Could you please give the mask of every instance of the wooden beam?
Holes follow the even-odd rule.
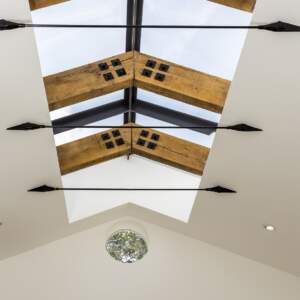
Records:
[[[208,0],[212,2],[213,2],[227,6],[241,10],[248,12],[253,12],[256,2],[256,0]]]
[[[201,145],[196,144],[152,129],[133,129],[133,153],[159,162],[199,175],[202,175],[209,152],[209,149]],[[148,134],[145,138],[146,133],[147,132]]]
[[[202,174],[208,155],[209,149],[203,146],[192,143],[152,129],[132,129],[132,136],[131,133],[131,129],[121,128],[109,130],[98,134],[96,134],[57,147],[58,157],[62,175],[70,173],[111,159],[129,154],[132,146],[132,153],[199,175]],[[118,130],[121,136],[114,137],[112,132]],[[118,146],[117,142],[119,138],[123,139],[124,144]],[[113,148],[107,149],[107,143],[113,143]],[[107,140],[103,139],[103,135],[108,135]],[[132,144],[131,143],[131,135],[132,137]]]
[[[57,147],[57,151],[62,176],[63,175],[97,164],[102,162],[128,154],[130,150],[130,145],[128,141],[129,137],[129,133],[128,129],[124,129],[120,128],[120,129],[109,130],[101,133],[92,135]],[[116,137],[113,136],[113,131],[120,131],[120,136]],[[119,145],[116,144],[122,140],[125,144]],[[110,148],[112,142],[113,148]]]
[[[57,4],[68,1],[70,0],[29,0],[29,2],[31,10],[34,10],[46,7]]]
[[[194,70],[144,54],[136,53],[135,70],[135,74],[134,83],[136,87],[140,88],[166,96],[199,107],[215,112],[221,113],[223,108],[230,85],[230,81]],[[155,62],[155,67],[152,68],[145,66],[149,60]],[[155,79],[156,75],[161,73],[164,77],[162,81]],[[167,71],[163,71],[159,70],[160,66],[164,67],[166,65],[169,67]],[[149,77],[145,76],[145,72],[152,72]]]
[[[100,96],[123,89],[127,88],[133,85],[133,52],[128,52],[73,69],[45,77],[44,82],[50,111]],[[108,65],[108,69],[101,71],[99,67],[100,63],[105,63]],[[124,69],[127,74],[119,76],[116,71],[121,69]],[[112,80],[106,80],[104,76],[108,74],[112,74],[113,78]],[[122,65],[114,66],[112,65],[112,61],[117,61],[118,59]]]

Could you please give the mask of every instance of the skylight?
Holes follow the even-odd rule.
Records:
[[[247,30],[236,30],[232,31],[220,30],[143,29],[141,37],[141,52],[151,55],[213,75],[232,80],[246,36]],[[125,52],[126,29],[35,29],[43,77]],[[63,186],[150,187],[179,187],[198,188],[202,177],[133,155],[129,160],[125,157],[115,159],[63,176]],[[196,192],[181,193],[159,192],[103,192],[99,193],[87,192],[72,193],[66,191],[65,196],[70,223],[130,202],[187,223],[196,197]],[[249,25],[253,15],[204,0],[162,0],[158,1],[144,0],[143,24],[175,24]],[[108,1],[90,0],[74,0],[31,12],[35,23],[96,24],[126,24],[127,1],[121,0]],[[218,123],[220,115],[154,93],[138,90],[137,95],[138,99],[167,108]],[[107,103],[123,99],[123,90],[51,112],[52,120],[68,116]],[[209,136],[198,132],[185,129],[166,129],[161,131],[210,148],[215,134]],[[95,133],[102,130],[74,129],[55,135],[57,146]],[[146,126],[174,125],[139,114],[138,113],[136,123]],[[119,126],[123,124],[123,115],[119,115],[92,124]]]

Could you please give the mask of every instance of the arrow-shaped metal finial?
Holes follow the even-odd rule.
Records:
[[[39,187],[28,190],[28,192],[39,192],[41,193],[54,191],[59,189],[45,185],[41,185],[43,186],[39,186]]]
[[[224,127],[227,129],[238,131],[245,132],[259,132],[264,130],[242,123],[240,124],[238,124]]]
[[[7,130],[12,130],[23,131],[34,130],[43,128],[47,128],[46,127],[45,125],[38,124],[27,122],[25,123],[11,127],[7,128]]]
[[[25,27],[25,24],[19,23],[14,22],[3,19],[0,19],[0,31],[9,30],[18,29],[16,28],[21,28]]]
[[[235,191],[221,186],[217,186],[215,187],[203,189],[206,191],[218,193],[238,193]]]
[[[257,27],[259,29],[271,31],[276,32],[300,32],[300,26],[280,21],[272,23],[271,24],[261,25]]]

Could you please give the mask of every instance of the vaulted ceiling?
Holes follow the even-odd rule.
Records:
[[[0,190],[5,196],[1,205],[1,216],[2,220],[0,257],[4,258],[70,234],[124,215],[131,215],[211,243],[292,273],[299,275],[300,269],[297,258],[300,245],[296,238],[299,228],[298,204],[294,196],[298,194],[296,169],[299,146],[292,136],[297,136],[297,103],[294,99],[298,93],[296,60],[299,43],[296,34],[281,35],[274,33],[250,32],[234,80],[212,75],[203,69],[193,70],[188,66],[150,54],[141,53],[139,49],[127,49],[125,53],[107,58],[101,57],[96,61],[42,78],[32,30],[0,33],[3,40],[3,57],[10,58],[1,61],[7,71],[4,85],[0,92],[1,98],[12,99],[2,103],[1,110],[5,111],[1,123],[3,128],[27,121],[50,124],[49,110],[68,107],[99,96],[125,89],[124,97],[113,104],[105,102],[91,112],[92,116],[83,115],[84,111],[53,120],[53,124],[89,124],[96,121],[95,116],[103,119],[116,113],[124,115],[124,123],[118,127],[73,140],[56,147],[51,130],[44,130],[32,133],[0,133],[3,141],[2,170],[6,173]],[[134,205],[124,205],[69,225],[67,218],[63,193],[39,195],[28,194],[26,189],[46,183],[61,187],[61,174],[78,175],[80,171],[88,172],[89,168],[103,165],[103,170],[109,170],[108,160],[131,154],[139,155],[198,175],[204,174],[201,184],[203,187],[221,184],[232,187],[238,191],[238,195],[198,195],[188,225],[153,211]],[[189,121],[196,123],[202,118],[182,113],[179,109],[157,110],[157,104],[144,103],[136,96],[130,106],[128,101],[138,89],[161,95],[182,104],[218,113],[223,112],[221,125],[244,122],[264,129],[264,133],[217,132],[215,144],[211,149],[206,145],[151,128],[143,129],[131,113],[150,114],[156,119],[168,117],[167,123],[181,126]],[[257,1],[253,23],[271,22],[284,18],[292,23],[299,23],[298,4],[292,0],[283,1],[275,0],[271,2]],[[222,4],[228,10],[240,9],[245,14],[253,10],[254,1],[216,1],[214,5]],[[11,8],[6,10],[3,17],[10,19],[28,19],[30,14],[15,2],[17,9],[12,7],[8,0],[3,5]],[[279,228],[275,235],[266,235],[262,228],[264,223],[273,223]],[[31,1],[31,8],[36,9],[63,1]],[[17,73],[10,68],[10,60],[21,67]],[[283,121],[281,125],[274,128],[280,115]],[[22,54],[16,50],[22,44]],[[170,122],[174,119],[179,120],[179,124]],[[134,128],[126,128],[125,123]]]

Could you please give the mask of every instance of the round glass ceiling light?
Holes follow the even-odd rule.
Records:
[[[147,254],[148,250],[147,244],[145,238],[140,234],[130,229],[121,229],[111,234],[106,243],[106,249],[109,254],[116,260],[123,263],[133,263],[141,259]]]

